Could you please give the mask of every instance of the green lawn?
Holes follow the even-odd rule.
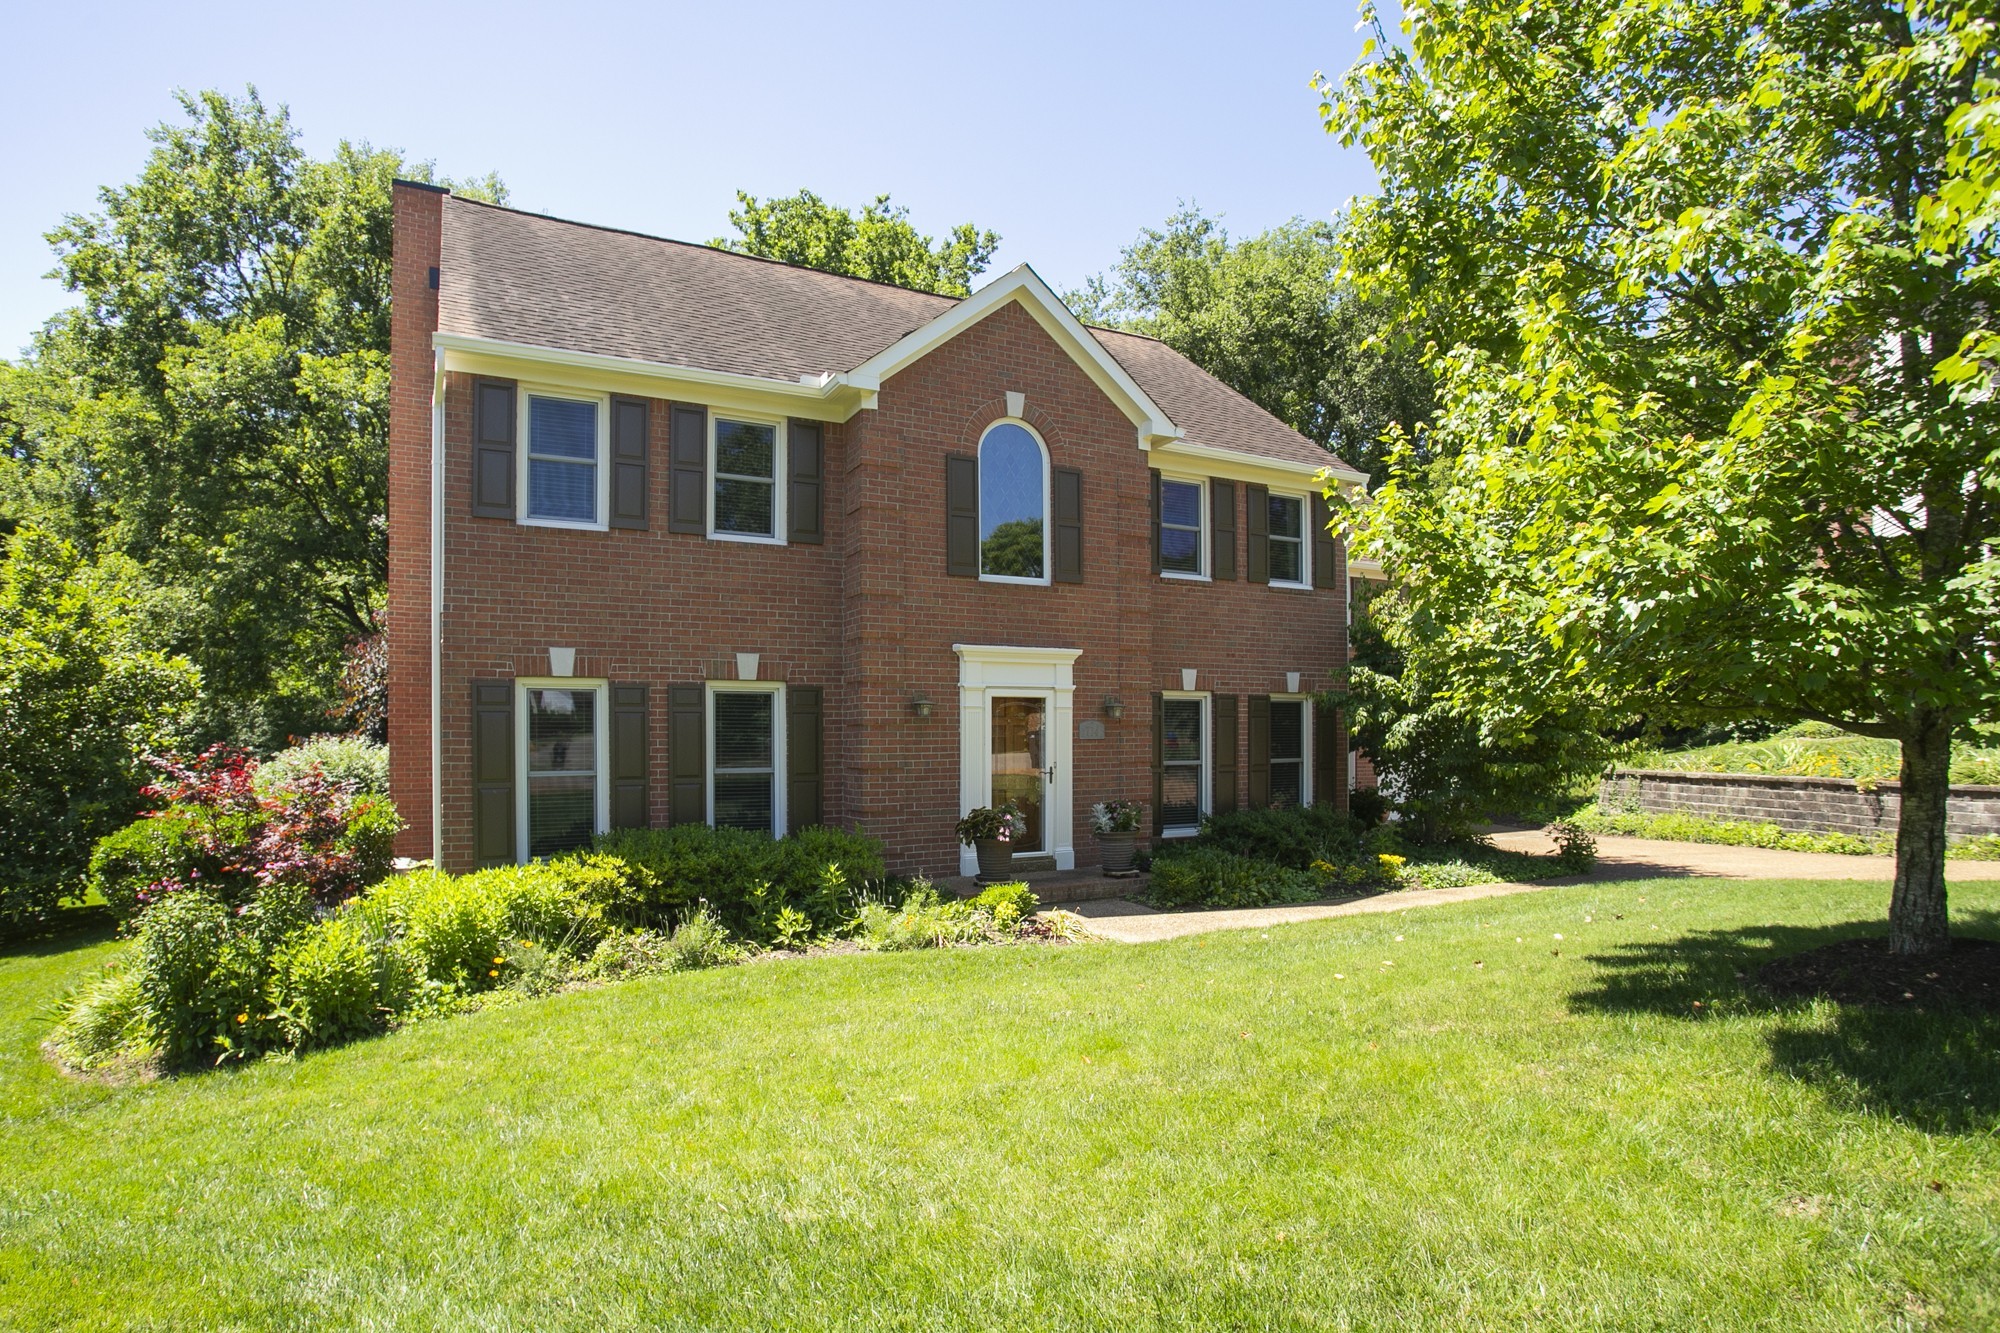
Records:
[[[1899,778],[1901,749],[1896,741],[1856,735],[1800,736],[1787,732],[1761,741],[1724,743],[1677,751],[1643,751],[1622,760],[1620,767],[1843,778],[1881,782]],[[1950,779],[1955,784],[2000,784],[2000,745],[1959,743],[1953,746]]]
[[[63,1080],[38,1054],[52,1001],[112,947],[75,937],[0,958],[0,1327],[609,1329],[716,1325],[889,1327],[1994,1328],[2000,1319],[2000,1019],[1758,1004],[1735,978],[1765,956],[1880,927],[1883,885],[1665,881],[1577,886],[1451,907],[1198,937],[1152,946],[1022,947],[768,963],[634,982],[432,1024],[305,1059],[122,1089]],[[2000,936],[2000,883],[1952,889],[1961,927]]]

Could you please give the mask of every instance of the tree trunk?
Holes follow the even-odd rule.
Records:
[[[1896,874],[1889,915],[1891,953],[1917,955],[1944,952],[1949,946],[1946,885],[1944,880],[1946,811],[1949,784],[1951,721],[1948,713],[1922,708],[1916,716],[1914,729],[1901,739],[1901,802],[1896,848]]]

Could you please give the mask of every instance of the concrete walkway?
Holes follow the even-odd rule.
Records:
[[[1811,853],[1642,839],[1605,835],[1598,837],[1598,866],[1589,876],[1538,883],[1494,883],[1446,889],[1408,890],[1343,901],[1235,910],[1161,912],[1126,899],[1077,903],[1071,909],[1089,921],[1092,932],[1116,942],[1141,943],[1228,929],[1259,929],[1281,924],[1352,915],[1393,912],[1535,891],[1561,884],[1659,878],[1824,879],[1893,881],[1893,858]],[[1507,850],[1548,854],[1554,846],[1540,829],[1492,833],[1494,845]],[[2000,881],[2000,861],[1947,861],[1947,882]]]

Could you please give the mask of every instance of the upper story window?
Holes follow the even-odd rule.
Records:
[[[525,505],[522,516],[528,521],[572,526],[601,526],[602,434],[604,414],[600,400],[530,392],[525,395]]]
[[[986,579],[1040,583],[1048,582],[1047,526],[1045,521],[1048,507],[1048,459],[1041,441],[1026,425],[1002,421],[989,428],[981,442],[978,455],[980,576]]]
[[[1307,548],[1305,534],[1305,501],[1301,496],[1270,494],[1268,500],[1269,579],[1272,584],[1307,588]]]
[[[783,489],[778,483],[785,443],[783,426],[780,422],[715,414],[711,418],[711,534],[719,537],[777,542],[783,540]]]
[[[1162,478],[1160,482],[1160,568],[1164,574],[1199,577],[1205,575],[1203,531],[1206,485],[1200,482]]]

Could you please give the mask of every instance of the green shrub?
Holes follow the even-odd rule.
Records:
[[[407,967],[357,918],[339,917],[300,933],[277,952],[272,964],[271,1005],[283,1045],[296,1051],[335,1044],[382,1029],[407,988]]]
[[[583,853],[518,866],[493,867],[462,878],[465,890],[490,897],[498,907],[500,928],[508,939],[527,939],[542,947],[577,957],[587,956],[612,928],[630,924],[641,915],[645,873],[610,855]]]
[[[156,898],[182,885],[197,887],[231,904],[254,889],[254,878],[226,868],[224,860],[187,813],[170,811],[138,819],[99,840],[90,858],[89,883],[121,919],[130,921]]]
[[[1555,843],[1555,861],[1565,874],[1587,874],[1595,867],[1597,859],[1596,841],[1587,830],[1570,821],[1559,821],[1548,826],[1547,831]]]
[[[808,828],[783,839],[740,830],[685,824],[664,829],[620,830],[598,840],[598,851],[627,863],[640,875],[647,925],[666,926],[689,919],[706,904],[730,932],[765,944],[776,940],[781,913],[788,908],[806,917],[814,934],[838,930],[863,889],[884,877],[885,861],[881,843],[864,835],[825,828]]]
[[[1354,861],[1360,855],[1362,830],[1351,816],[1330,806],[1244,809],[1208,817],[1195,844],[1241,857],[1271,862],[1293,870],[1304,870],[1320,859],[1330,862]]]
[[[406,900],[402,938],[420,975],[433,982],[452,985],[467,994],[490,989],[499,983],[505,964],[505,904],[499,894],[485,890],[476,876],[457,877],[435,870],[424,870],[405,877],[415,887]]]
[[[698,911],[670,933],[646,931],[624,932],[605,937],[580,971],[586,977],[609,979],[675,972],[723,965],[740,960],[743,950],[730,941],[726,931],[712,912]]]
[[[1320,892],[1311,872],[1232,853],[1216,846],[1188,843],[1167,845],[1155,855],[1146,896],[1152,905],[1167,910],[1190,908],[1244,908],[1310,900]]]
[[[66,999],[62,1006],[62,1016],[48,1043],[59,1061],[69,1069],[85,1072],[101,1069],[125,1059],[142,1059],[151,1052],[151,1031],[137,973],[122,958]]]
[[[993,911],[970,900],[943,900],[927,882],[919,881],[910,889],[899,906],[893,908],[881,901],[865,901],[850,927],[850,934],[866,949],[895,951],[978,943],[1012,937],[1020,918],[1016,916],[1013,926],[1002,926]],[[998,900],[1003,907],[1011,907],[1019,901],[1018,895],[1005,894]]]
[[[178,744],[188,725],[200,677],[186,660],[154,651],[147,641],[158,634],[128,566],[114,559],[88,566],[65,541],[26,526],[0,546],[0,758],[0,931],[44,921],[64,897],[80,897],[94,843],[134,817],[145,777],[142,755]]]
[[[272,796],[314,770],[358,795],[389,796],[389,758],[388,747],[358,736],[319,736],[274,754],[259,767],[254,778],[258,792]]]
[[[999,928],[1004,931],[1012,930],[1023,920],[1033,915],[1039,906],[1039,900],[1026,883],[1018,882],[991,885],[969,900],[972,907],[990,914]]]
[[[1364,830],[1372,829],[1383,824],[1391,805],[1376,786],[1355,788],[1349,796],[1349,813],[1358,827]]]

